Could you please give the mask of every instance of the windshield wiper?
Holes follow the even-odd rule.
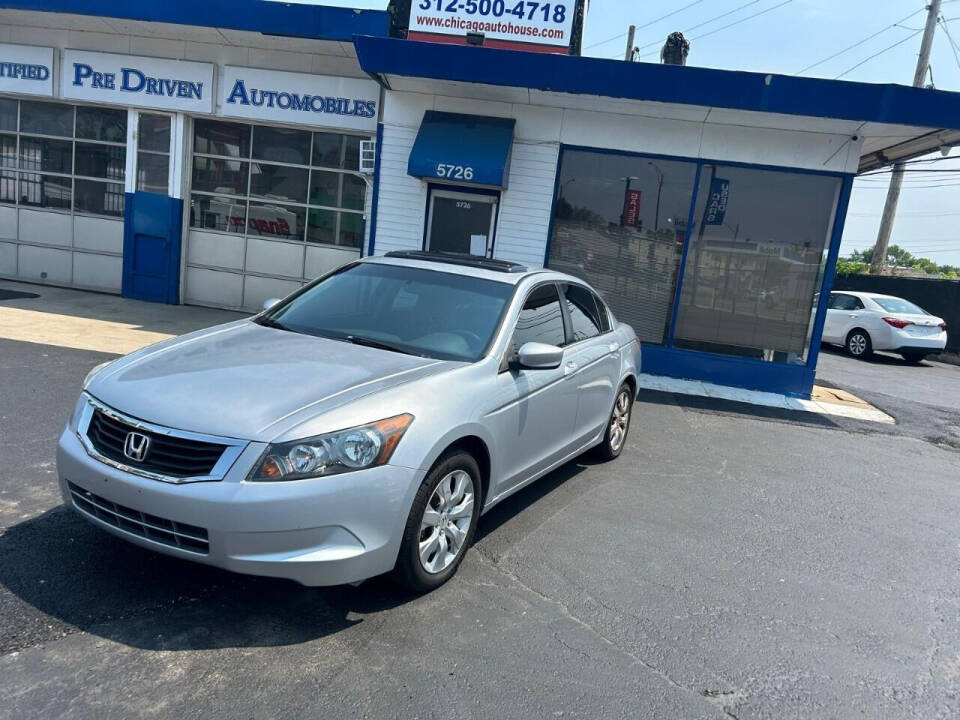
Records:
[[[391,351],[409,355],[416,355],[416,353],[410,351],[392,344],[366,337],[354,335],[347,335],[342,339],[353,344],[379,349]]]
[[[278,321],[269,317],[260,317],[255,320],[256,323],[262,326],[272,328],[288,331],[292,330],[289,327]]]

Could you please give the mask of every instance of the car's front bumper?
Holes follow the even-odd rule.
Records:
[[[412,497],[423,478],[423,471],[388,465],[324,478],[287,482],[245,482],[243,478],[264,447],[251,444],[222,481],[171,484],[131,474],[94,459],[86,451],[76,434],[67,426],[59,438],[57,458],[60,485],[65,502],[91,522],[128,541],[156,551],[242,573],[292,579],[306,585],[333,585],[355,582],[386,572],[394,566]],[[206,544],[195,541],[200,529],[206,532]]]

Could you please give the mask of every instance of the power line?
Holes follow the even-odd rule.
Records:
[[[689,8],[704,2],[706,0],[696,0],[689,4],[660,17],[636,28],[637,30],[646,28],[683,11]],[[624,37],[628,34],[624,32],[617,35],[585,47],[584,51]]]
[[[893,24],[889,25],[857,42],[801,70],[797,74],[801,74],[860,46],[878,36],[898,26],[902,23],[916,15],[925,11],[924,9],[920,9]]]
[[[895,43],[872,55],[860,62],[850,68],[834,78],[835,79],[839,79],[873,59],[881,55],[910,40],[923,31],[921,30],[912,33],[906,37]]]
[[[941,17],[938,22],[941,27],[944,31],[947,37],[953,53],[953,54],[959,70],[960,68],[960,53],[958,53],[958,48],[957,44],[953,39],[950,33],[947,22]]]
[[[697,36],[690,38],[690,42],[696,41],[730,28],[770,12],[793,2],[793,0],[785,0],[778,4],[765,9],[718,28]],[[651,53],[647,53],[642,57],[645,57],[656,54],[657,50]]]
[[[688,28],[683,31],[685,34],[733,14],[748,7],[756,4],[762,0],[751,0],[733,9]],[[639,47],[638,50],[643,50],[660,44],[661,41],[655,41]]]

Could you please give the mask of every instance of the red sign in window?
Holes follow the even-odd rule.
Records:
[[[635,227],[639,225],[641,217],[640,215],[641,203],[641,191],[631,189],[626,193],[623,225],[627,227]]]

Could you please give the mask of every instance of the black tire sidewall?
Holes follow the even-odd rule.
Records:
[[[445,453],[438,459],[423,481],[415,496],[405,527],[397,562],[395,568],[395,575],[402,584],[414,592],[427,592],[440,586],[455,574],[472,542],[476,529],[483,500],[482,486],[478,464],[470,454],[461,450],[453,450]],[[474,486],[474,505],[470,528],[464,541],[464,546],[456,560],[442,572],[434,574],[429,573],[422,567],[419,557],[419,544],[420,524],[425,507],[438,484],[446,475],[456,470],[464,470],[470,475]]]
[[[632,421],[632,408],[635,399],[630,385],[625,382],[619,387],[615,396],[614,403],[608,419],[603,441],[597,450],[597,454],[601,459],[610,460],[617,458],[621,453],[626,444],[627,439]],[[628,396],[630,405],[624,437],[618,449],[614,450],[611,445],[611,422],[616,409],[617,401],[624,391]]]

